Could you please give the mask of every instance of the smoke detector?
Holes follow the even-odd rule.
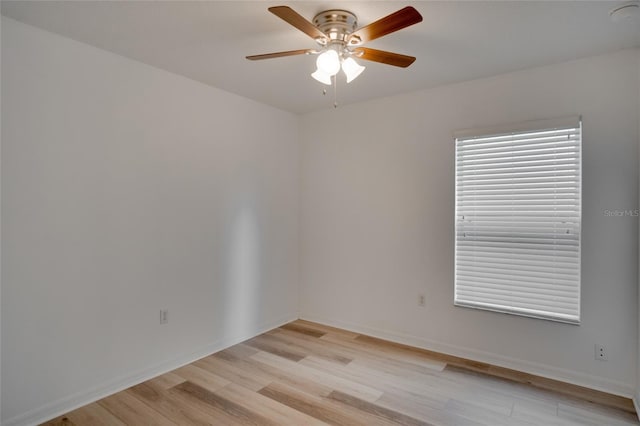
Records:
[[[626,21],[632,19],[637,19],[640,14],[640,1],[632,1],[613,8],[609,13],[611,20],[614,22]]]

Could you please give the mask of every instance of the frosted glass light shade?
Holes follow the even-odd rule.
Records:
[[[318,70],[322,71],[325,75],[331,76],[336,75],[340,69],[340,61],[338,53],[334,50],[330,49],[324,52],[318,56],[316,63]]]
[[[330,85],[332,84],[331,77],[319,69],[318,69],[313,73],[310,75],[316,80],[326,85]]]
[[[364,71],[366,67],[359,65],[353,58],[349,57],[342,62],[342,69],[345,75],[346,75],[347,83],[349,83],[360,75]]]

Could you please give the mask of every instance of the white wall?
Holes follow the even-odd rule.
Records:
[[[640,419],[640,298],[639,300],[639,305],[637,314],[638,316],[638,333],[639,331],[638,340],[638,345],[637,372],[637,377],[635,398],[636,410]],[[638,95],[639,113],[638,117],[639,135],[640,135],[640,50],[638,53]],[[639,276],[639,298],[640,296],[640,233],[639,236],[639,256],[638,260]],[[638,140],[639,147],[640,145],[640,136]],[[640,148],[639,153],[640,155]]]
[[[408,343],[627,395],[634,395],[638,331],[638,217],[605,217],[605,209],[635,209],[638,205],[638,83],[637,52],[627,51],[607,56],[592,58],[347,106],[305,115],[301,121],[302,154],[301,226],[302,230],[300,306],[302,317]],[[453,306],[454,174],[454,146],[451,132],[457,130],[580,114],[584,117],[582,325],[575,326]],[[594,343],[605,344],[610,356],[607,362],[594,360]],[[420,292],[426,295],[426,309],[417,306]]]
[[[300,306],[303,317],[631,396],[637,357],[638,218],[605,218],[604,209],[632,209],[638,207],[638,91],[638,52],[627,52],[531,70],[309,114],[300,118],[127,59],[2,18],[2,247],[2,420],[4,425],[37,421],[297,317],[298,237],[301,241]],[[453,130],[575,114],[584,115],[583,325],[574,326],[453,307]],[[593,343],[607,345],[609,362],[594,361]],[[170,324],[158,325],[158,309],[170,308]],[[427,294],[427,308],[416,306],[419,293]],[[298,235],[298,202],[301,207],[302,235]]]
[[[290,114],[2,17],[2,25],[2,315],[2,424],[31,423],[171,368],[297,317],[298,245],[298,117]],[[159,326],[159,309],[170,309],[169,324]]]
[[[1,303],[2,286],[2,282],[1,278],[2,276],[1,269],[2,271],[1,252],[1,243],[0,246],[0,423],[2,418],[2,391],[1,387],[2,379],[2,371],[1,364],[2,366],[1,356],[2,352],[1,335],[2,326],[1,325],[1,317],[2,319],[1,311],[2,301]],[[1,133],[2,135],[1,126],[2,119],[1,108],[1,101],[0,104],[0,152],[1,150]],[[0,156],[0,205],[1,203],[1,154]],[[2,38],[1,36],[2,22],[0,19],[0,46]],[[1,80],[1,70],[2,56],[0,53],[0,82]],[[0,210],[0,242],[1,240],[1,208]],[[0,83],[0,99],[1,97],[1,85]]]

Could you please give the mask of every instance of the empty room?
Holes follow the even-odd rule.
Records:
[[[69,1],[1,1],[0,240],[0,425],[350,425],[523,426],[640,425],[639,275],[640,63],[640,2],[636,1]]]

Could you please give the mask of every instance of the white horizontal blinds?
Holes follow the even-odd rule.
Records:
[[[456,142],[456,201],[455,304],[573,323],[578,323],[580,318],[580,231],[581,209],[581,130],[579,121],[575,120],[571,125],[490,135],[457,137]]]

